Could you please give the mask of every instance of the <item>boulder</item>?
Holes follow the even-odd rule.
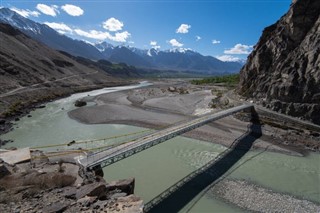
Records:
[[[176,90],[176,88],[174,87],[169,87],[168,90],[170,92],[175,92]]]
[[[77,189],[74,187],[65,187],[64,192],[63,190],[63,195],[65,198],[72,199],[76,199],[76,197]]]
[[[143,213],[143,200],[138,197],[137,197],[133,195],[128,195],[130,196],[122,197],[121,197],[117,199],[115,204],[117,208],[122,210],[120,211],[123,213]]]
[[[106,186],[108,191],[112,191],[117,189],[129,195],[132,194],[134,194],[135,180],[134,178],[130,178],[128,179],[120,180],[111,182]]]
[[[114,199],[127,196],[127,194],[123,192],[121,193],[116,193],[114,194],[109,198]]]
[[[77,108],[78,107],[86,106],[88,104],[86,102],[81,100],[77,100],[74,104]]]
[[[0,158],[2,158],[2,160],[11,165],[15,165],[14,164],[26,161],[29,161],[31,159],[30,150],[29,148],[21,148],[23,149],[18,149],[13,151],[9,151],[4,153],[0,153]]]
[[[11,174],[7,167],[6,167],[5,163],[0,163],[0,179],[6,176]],[[1,158],[0,160],[2,161]]]
[[[82,198],[86,196],[95,196],[99,198],[102,197],[106,196],[106,194],[108,191],[106,185],[103,183],[91,183],[93,184],[89,184],[82,186],[77,190],[76,195],[76,199],[78,199]]]
[[[6,120],[4,119],[0,119],[0,125],[4,125],[6,122]]]
[[[97,200],[97,197],[95,196],[86,196],[82,198],[81,197],[78,201],[77,199],[77,203],[79,203],[83,206],[88,207],[92,204]]]
[[[55,203],[54,203],[48,206],[43,209],[43,212],[52,213],[59,213],[64,211],[68,208],[69,204],[70,203],[57,202]]]

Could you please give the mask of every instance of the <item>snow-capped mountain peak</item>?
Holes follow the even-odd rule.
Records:
[[[34,22],[26,18],[7,8],[1,8],[0,11],[0,22],[8,23],[9,24],[19,29],[27,30],[28,31],[32,31],[32,32],[37,34],[41,34],[41,28]]]
[[[27,35],[36,40],[41,42],[54,49],[64,51],[76,56],[80,56],[92,59],[100,59],[104,56],[93,46],[87,42],[73,39],[62,34],[51,28],[45,24],[38,23],[30,19],[26,18],[11,10],[7,8],[0,8],[0,22],[10,25],[18,29]]]
[[[242,66],[238,63],[232,62],[223,62],[213,57],[204,56],[188,48],[179,48],[163,51],[155,48],[147,49],[141,49],[124,45],[115,46],[106,42],[97,43],[93,45],[85,41],[75,40],[59,33],[45,24],[38,23],[22,16],[15,12],[7,8],[2,8],[0,11],[0,21],[11,25],[19,29],[30,37],[47,45],[54,49],[63,51],[75,56],[80,56],[85,58],[97,60],[104,59],[118,63],[125,63],[132,66],[156,69],[181,70],[196,72],[215,73],[238,72]]]
[[[148,56],[152,57],[156,55],[158,55],[159,51],[154,48],[152,48],[148,50],[147,53]]]
[[[114,46],[111,44],[104,41],[99,43],[94,44],[95,47],[101,52],[105,51],[107,49],[114,49]]]

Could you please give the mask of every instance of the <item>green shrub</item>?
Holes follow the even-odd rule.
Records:
[[[197,85],[206,84],[223,83],[227,84],[228,86],[232,86],[238,84],[239,80],[239,74],[231,74],[233,75],[218,76],[207,78],[202,79],[198,80],[192,80],[191,83]]]

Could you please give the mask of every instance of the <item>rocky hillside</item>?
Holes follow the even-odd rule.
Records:
[[[111,76],[97,67],[89,67],[79,63],[71,58],[44,45],[32,39],[24,34],[20,31],[6,24],[0,24],[0,39],[1,43],[0,56],[0,118],[18,114],[26,108],[38,102],[49,100],[76,92],[109,86],[124,84],[124,82]]]
[[[123,180],[113,181],[106,182],[103,178],[103,173],[101,170],[97,172],[88,171],[77,165],[74,159],[74,155],[70,155],[62,152],[54,153],[47,153],[37,150],[30,151],[27,147],[23,149],[10,151],[0,151],[0,212],[43,212],[50,213],[67,212],[124,213],[143,213],[143,200],[134,195],[135,179],[131,178]],[[16,158],[11,156],[21,156]]]
[[[294,116],[305,118],[315,123],[320,124],[320,24],[320,1],[316,0],[294,0],[288,12],[278,21],[274,24],[264,29],[262,36],[251,54],[249,55],[247,63],[242,69],[240,73],[240,94],[258,101],[274,110]]]
[[[0,22],[8,24],[18,29],[35,40],[40,42],[56,50],[62,50],[76,56],[80,56],[92,59],[100,59],[104,57],[95,47],[88,43],[80,40],[75,40],[68,37],[64,35],[59,33],[45,24],[41,24],[24,17],[13,11],[7,8],[0,8]]]

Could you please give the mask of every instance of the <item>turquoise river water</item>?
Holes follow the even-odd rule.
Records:
[[[183,137],[177,137],[161,144],[104,168],[105,180],[124,179],[130,177],[136,177],[135,194],[143,198],[145,203],[185,176],[201,166],[225,150],[223,146]],[[146,130],[143,128],[125,125],[102,124],[92,125],[82,124],[68,118],[67,112],[74,109],[73,101],[85,96],[130,89],[149,85],[143,81],[140,85],[132,86],[109,88],[83,93],[79,93],[47,104],[45,108],[35,110],[31,113],[32,117],[25,117],[14,124],[14,130],[6,134],[0,136],[1,139],[13,139],[14,143],[9,143],[5,147],[34,147],[53,144],[61,144],[70,141],[103,138]],[[263,151],[250,151],[230,169],[226,175],[227,178],[247,180],[281,193],[285,193],[320,203],[320,155],[312,153],[305,157],[299,157]],[[204,194],[190,202],[181,212],[243,212],[243,210],[231,205],[211,196]],[[141,133],[137,135],[111,141],[113,143],[123,142],[133,137],[138,137],[145,133]],[[93,146],[90,144],[83,144],[83,146]]]

